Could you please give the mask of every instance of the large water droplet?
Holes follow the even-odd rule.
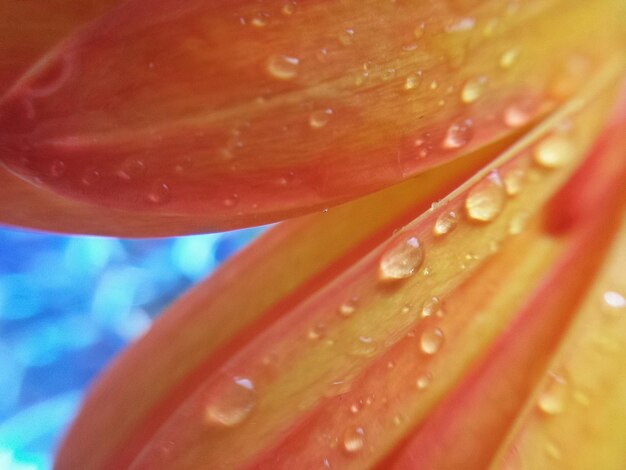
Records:
[[[435,223],[433,231],[435,235],[444,235],[449,233],[455,229],[457,225],[458,221],[458,214],[454,211],[446,211],[439,215]]]
[[[609,307],[615,309],[621,309],[626,308],[626,298],[618,292],[612,291],[606,291],[603,295],[603,299],[605,304]]]
[[[423,262],[424,253],[419,239],[413,236],[405,236],[395,240],[390,248],[388,248],[381,258],[379,266],[379,276],[381,280],[392,280],[408,278],[413,275]]]
[[[468,217],[473,220],[487,222],[494,220],[503,210],[506,200],[506,194],[498,171],[494,170],[478,184],[470,190],[465,201],[465,206]]]
[[[440,349],[443,344],[444,340],[444,335],[441,329],[434,327],[429,327],[423,331],[420,340],[420,345],[421,349],[425,354],[432,355],[436,354]]]
[[[360,451],[364,446],[365,442],[365,430],[361,427],[351,427],[344,433],[343,440],[343,447],[346,452],[350,454],[356,453]]]
[[[473,121],[470,119],[462,119],[451,124],[446,133],[442,146],[447,149],[456,149],[464,146],[472,139],[474,132]]]
[[[563,377],[555,374],[550,374],[549,381],[546,387],[539,397],[537,403],[540,410],[549,415],[555,415],[560,413],[564,410],[567,391],[567,383]]]
[[[479,99],[482,95],[485,89],[487,82],[487,78],[484,76],[478,76],[480,77],[473,78],[467,81],[463,87],[461,93],[461,100],[467,104],[472,103]]]
[[[563,136],[552,136],[544,140],[537,145],[534,150],[533,155],[535,162],[542,166],[542,167],[551,169],[560,167],[566,164],[572,159],[575,154],[575,149],[571,140]]]
[[[268,58],[267,65],[267,70],[272,77],[281,80],[289,80],[293,79],[297,76],[300,60],[297,58],[284,55],[273,55]]]
[[[233,379],[228,379],[218,385],[210,395],[206,402],[204,415],[205,419],[208,424],[226,427],[234,427],[246,420],[255,407],[257,402],[256,392],[253,383],[250,379],[243,377],[236,377]]]

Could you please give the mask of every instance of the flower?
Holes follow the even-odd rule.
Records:
[[[34,37],[9,70],[16,73],[34,58],[48,52],[25,73],[7,78],[0,108],[4,222],[51,230],[154,236],[233,228],[301,216],[280,224],[171,307],[144,338],[130,348],[96,384],[58,456],[57,468],[237,468],[352,468],[479,468],[509,466],[588,468],[600,461],[604,468],[619,467],[626,426],[623,379],[616,373],[624,357],[626,280],[620,270],[626,251],[623,210],[625,100],[616,100],[625,72],[624,2],[531,1],[526,3],[464,0],[425,2],[334,1],[314,2],[188,2],[132,0],[115,7],[103,1],[81,11],[51,33],[60,43],[49,51],[51,38]]]

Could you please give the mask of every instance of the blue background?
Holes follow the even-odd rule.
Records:
[[[173,300],[260,233],[260,228],[227,233],[166,239],[124,240],[114,238],[52,235],[0,227],[0,470],[35,470],[51,468],[56,446],[77,411],[86,388],[108,362],[130,342],[146,331],[155,316]]]

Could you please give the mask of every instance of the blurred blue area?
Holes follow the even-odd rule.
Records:
[[[131,341],[146,331],[157,314],[180,294],[261,233],[263,227],[226,233],[165,239],[125,240],[113,238],[51,235],[0,227],[0,470],[38,470],[51,468],[55,449],[77,410],[86,389],[103,367]]]

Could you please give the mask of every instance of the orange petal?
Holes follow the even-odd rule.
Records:
[[[444,340],[448,352],[442,351],[439,368],[457,367],[456,373],[443,372],[434,399],[448,390],[506,323],[483,321],[479,311],[417,321],[423,304],[437,296],[443,302],[458,296],[458,306],[477,298],[478,283],[463,293],[473,276],[493,263],[495,272],[521,289],[502,289],[499,305],[513,309],[525,297],[526,279],[536,279],[563,250],[567,243],[541,231],[538,223],[531,224],[528,235],[513,236],[524,228],[519,216],[532,217],[570,177],[603,122],[602,114],[614,95],[606,92],[622,69],[618,66],[602,70],[581,94],[463,185],[388,240],[390,232],[406,223],[405,215],[376,218],[382,222],[352,240],[353,246],[331,247],[333,223],[319,224],[317,230],[297,231],[299,221],[276,229],[204,285],[174,307],[158,321],[153,330],[111,370],[93,392],[59,456],[58,468],[115,468],[196,467],[210,460],[216,467],[260,463],[264,453],[306,429],[313,436],[346,436],[358,449],[361,432],[343,420],[314,420],[333,410],[351,385],[356,392],[371,371],[374,389],[385,387],[377,368],[385,354],[422,348],[422,355],[414,366],[424,368],[437,361],[437,350]],[[383,458],[403,435],[389,430],[395,424],[379,411],[369,414],[377,440],[369,441],[361,458],[349,449],[330,448],[333,459],[361,464]],[[319,439],[300,443],[293,438],[284,455],[303,463],[323,461]],[[566,144],[568,151],[557,169],[542,145],[556,140]],[[456,213],[457,227],[434,231],[438,217]],[[511,264],[530,249],[540,249],[545,257],[520,259],[520,270],[511,269]],[[358,229],[362,218],[337,218],[342,230]],[[416,422],[429,406],[414,404],[406,423]],[[292,252],[274,265],[271,257],[280,255],[280,236]],[[464,336],[466,325],[484,334]],[[412,331],[422,339],[403,339]],[[414,209],[423,211],[423,200]],[[329,248],[331,256],[320,255]]]
[[[496,0],[481,2],[431,2],[327,1],[285,5],[285,1],[187,2],[183,8],[176,0],[130,0],[85,28],[77,30],[15,82],[0,104],[0,158],[9,169],[33,183],[70,197],[109,207],[157,214],[203,216],[206,226],[217,229],[264,223],[328,206],[382,188],[510,134],[516,128],[548,112],[573,93],[611,56],[623,56],[623,1],[585,2],[538,0],[512,5]]]

